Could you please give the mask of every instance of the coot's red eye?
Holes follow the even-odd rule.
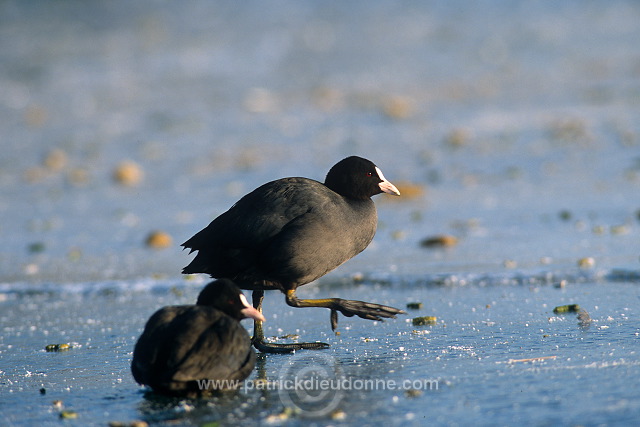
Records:
[[[371,177],[373,174],[371,172],[367,172],[364,174],[368,177]]]

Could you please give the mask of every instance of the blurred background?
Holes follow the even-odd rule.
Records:
[[[638,266],[640,213],[640,3],[633,1],[522,2],[518,1],[244,1],[65,1],[0,1],[0,282],[80,282],[151,277],[177,278],[190,259],[178,246],[244,195],[264,182],[287,176],[304,176],[322,181],[330,166],[352,153],[371,159],[404,194],[397,200],[377,195],[380,225],[372,247],[333,274],[377,273],[417,276],[435,272],[540,271]],[[452,236],[455,244],[433,250],[424,239],[434,236]]]

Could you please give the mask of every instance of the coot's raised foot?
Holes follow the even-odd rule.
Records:
[[[368,302],[353,300],[346,300],[338,298],[314,299],[299,299],[295,294],[295,290],[288,290],[286,293],[286,301],[288,305],[295,307],[319,307],[331,309],[331,322],[332,330],[337,329],[337,311],[350,318],[355,315],[364,319],[379,321],[383,321],[384,318],[394,318],[399,314],[406,314],[405,311],[392,307]]]
[[[289,353],[298,350],[306,349],[315,350],[325,349],[330,347],[330,345],[326,343],[320,342],[294,343],[290,343],[282,344],[265,342],[264,339],[259,339],[253,338],[252,341],[253,346],[259,351],[263,353]]]

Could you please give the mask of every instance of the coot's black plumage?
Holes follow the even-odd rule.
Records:
[[[369,160],[354,156],[342,160],[332,167],[326,177],[324,184],[311,179],[295,177],[279,179],[265,184],[243,197],[232,207],[187,241],[182,246],[198,253],[189,265],[183,269],[183,273],[206,273],[214,277],[228,277],[244,289],[253,290],[254,306],[260,310],[264,290],[279,290],[285,293],[287,304],[296,307],[323,307],[331,309],[332,328],[336,326],[338,310],[348,317],[354,315],[373,320],[392,317],[403,311],[390,307],[363,302],[337,299],[301,300],[295,294],[296,288],[317,279],[364,250],[374,237],[377,225],[376,207],[370,197],[381,193],[400,194],[396,187],[385,179],[379,168]],[[323,348],[328,345],[321,343],[286,344],[278,345],[264,343],[260,321],[255,321],[253,344],[260,350],[269,352],[288,351],[299,348]]]
[[[202,390],[197,380],[219,380],[219,384],[209,383],[209,387],[222,388],[232,387],[235,381],[241,381],[250,375],[255,364],[256,355],[251,346],[251,340],[246,330],[240,325],[239,320],[249,317],[259,321],[264,320],[264,316],[249,304],[236,285],[228,279],[222,279],[208,284],[200,294],[196,305],[171,306],[160,309],[148,320],[143,333],[135,345],[131,367],[134,378],[139,384],[147,385],[157,392],[171,395],[198,394],[212,390]]]

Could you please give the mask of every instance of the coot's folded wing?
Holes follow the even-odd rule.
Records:
[[[256,264],[256,256],[268,242],[293,220],[322,204],[317,201],[328,197],[329,190],[322,184],[316,181],[304,178],[286,178],[267,183],[246,195],[227,211],[212,221],[207,227],[182,244],[191,251],[200,251],[188,266],[183,269],[183,273],[208,273],[214,277],[233,277]]]
[[[146,323],[145,328],[135,345],[131,367],[134,378],[139,384],[151,385],[158,372],[162,370],[164,366],[163,351],[163,343],[167,342],[171,340],[171,322],[186,311],[188,311],[189,306],[172,306],[165,307],[155,312]]]
[[[171,381],[195,381],[202,379],[223,380],[219,387],[226,388],[234,386],[230,382],[225,384],[224,380],[242,380],[249,376],[255,364],[255,353],[251,345],[250,337],[244,328],[236,321],[225,315],[219,318],[207,328],[201,331],[199,335],[187,351],[179,355],[178,363],[172,367]]]

